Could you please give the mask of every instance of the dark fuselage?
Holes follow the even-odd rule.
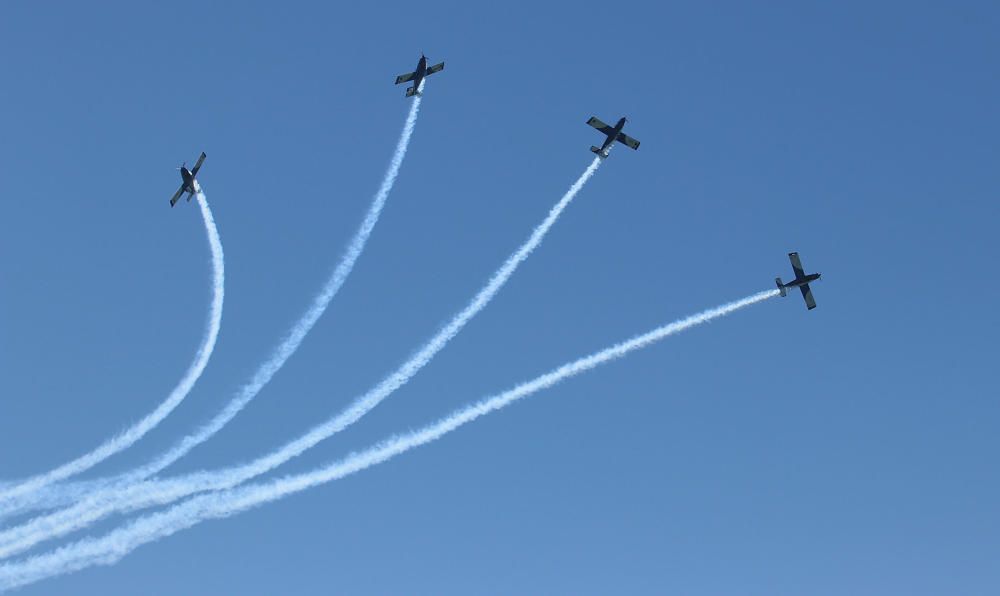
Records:
[[[414,89],[420,91],[420,86],[427,73],[427,59],[423,54],[418,62],[413,80]]]
[[[813,281],[820,279],[821,275],[822,274],[817,273],[806,275],[800,278],[797,278],[787,283],[783,284],[784,286],[789,288],[793,287],[797,287],[805,285]]]
[[[185,166],[181,166],[180,171],[183,182],[183,187],[185,192],[196,193],[195,186],[195,179],[191,172]]]
[[[599,150],[602,155],[607,155],[610,146],[617,140],[619,134],[623,129],[627,121],[627,117],[621,117],[613,129],[612,134],[609,134]]]

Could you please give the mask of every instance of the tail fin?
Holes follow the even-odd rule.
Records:
[[[601,157],[607,157],[606,153],[602,152],[601,148],[595,146],[591,146],[590,150]]]
[[[407,88],[405,96],[407,97],[411,97],[414,95],[418,95],[417,89],[416,86],[412,86],[408,88]]]
[[[779,289],[781,298],[787,296],[787,289],[779,276],[775,280],[777,288]]]

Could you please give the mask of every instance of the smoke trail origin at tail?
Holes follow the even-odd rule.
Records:
[[[220,237],[205,195],[199,188],[197,196],[212,255],[212,286],[213,296],[207,323],[200,346],[193,361],[180,381],[165,400],[152,412],[132,426],[88,453],[47,472],[10,485],[0,493],[0,511],[6,506],[32,499],[33,493],[54,483],[89,469],[115,454],[128,448],[163,421],[186,397],[206,367],[214,349],[221,325],[224,299],[224,255]]]
[[[343,412],[269,454],[249,463],[213,472],[201,472],[170,480],[134,484],[118,490],[102,490],[88,496],[72,507],[36,519],[0,534],[0,557],[12,555],[44,540],[79,529],[115,511],[128,511],[156,505],[162,505],[198,492],[230,488],[273,469],[357,421],[419,372],[477,314],[491,301],[520,265],[539,245],[561,214],[601,165],[600,157],[594,159],[522,245],[509,257],[471,301],[415,354],[365,394],[357,399]]]
[[[92,495],[99,491],[115,491],[151,476],[164,469],[210,438],[232,420],[263,388],[293,355],[327,308],[350,274],[377,222],[397,178],[411,139],[419,113],[422,97],[418,96],[413,100],[400,137],[380,187],[376,193],[361,225],[350,242],[340,262],[312,304],[266,361],[261,364],[252,378],[225,407],[221,412],[195,432],[185,437],[169,450],[150,462],[118,477],[90,483],[53,487],[48,495],[44,495],[41,505],[45,507],[58,507]],[[0,534],[1,545],[8,532]]]
[[[504,392],[477,402],[419,430],[391,438],[364,451],[352,454],[340,461],[312,472],[195,497],[168,510],[143,517],[99,538],[89,538],[51,552],[19,562],[0,565],[0,590],[13,588],[99,564],[111,565],[140,545],[165,537],[209,519],[228,517],[254,507],[352,474],[388,460],[411,449],[436,440],[464,425],[514,402],[603,364],[623,357],[672,335],[774,297],[780,293],[771,289],[674,322],[564,365]]]

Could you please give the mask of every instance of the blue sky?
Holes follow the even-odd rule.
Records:
[[[92,6],[9,4],[0,23],[3,192],[0,237],[0,478],[28,476],[78,455],[152,409],[169,392],[196,348],[208,303],[208,251],[196,207],[167,207],[181,161],[209,154],[202,178],[227,254],[227,302],[217,352],[193,394],[158,430],[93,473],[116,472],[145,461],[220,408],[305,308],[335,264],[379,184],[409,106],[392,78],[411,69],[422,50],[448,67],[430,80],[411,148],[385,213],[352,277],[295,358],[232,425],[171,469],[175,474],[254,458],[335,412],[407,357],[469,298],[585,168],[600,137],[583,122],[627,115],[640,151],[616,150],[502,294],[414,381],[354,427],[284,468],[302,472],[635,333],[771,286],[774,276],[791,277],[785,253],[798,249],[807,268],[825,274],[814,290],[820,308],[808,313],[797,297],[766,302],[566,383],[370,471],[225,521],[211,522],[137,551],[120,563],[36,584],[26,594],[402,593],[988,594],[1000,583],[1000,482],[996,470],[998,406],[991,371],[997,360],[998,152],[997,6],[990,3],[685,4],[629,3],[415,3],[366,6],[119,2]]]

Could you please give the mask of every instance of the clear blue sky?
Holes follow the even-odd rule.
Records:
[[[233,425],[171,469],[174,474],[257,457],[333,413],[397,365],[470,297],[588,164],[600,136],[583,123],[593,114],[609,122],[626,113],[640,151],[617,150],[498,299],[410,384],[353,428],[282,469],[301,472],[627,336],[789,279],[788,250],[825,275],[813,288],[820,308],[807,313],[799,296],[767,302],[585,375],[373,470],[231,519],[207,523],[138,551],[113,568],[96,568],[32,586],[24,594],[515,594],[991,594],[1000,586],[1000,479],[997,472],[997,261],[1000,11],[995,3],[692,3],[480,3],[181,3],[5,4],[0,29],[2,214],[0,218],[0,479],[30,475],[80,454],[155,407],[193,356],[208,305],[208,250],[196,207],[168,208],[180,161],[210,155],[200,177],[216,215],[227,255],[227,303],[219,345],[205,376],[181,408],[137,447],[93,471],[104,475],[143,462],[218,410],[308,304],[336,262],[378,186],[409,105],[393,77],[412,68],[421,51],[448,66],[431,80],[411,148],[389,205],[353,276],[294,359]]]

